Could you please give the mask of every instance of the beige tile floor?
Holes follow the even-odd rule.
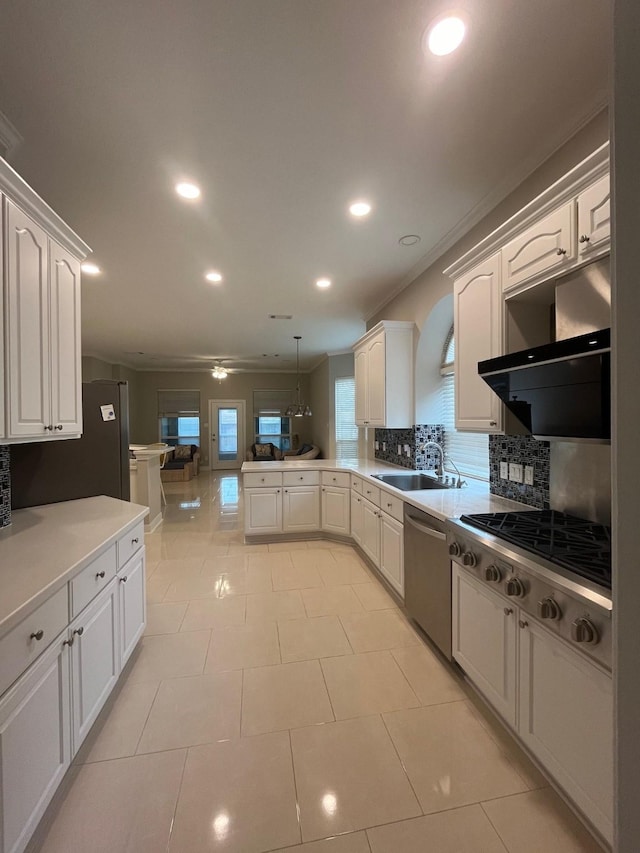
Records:
[[[415,631],[391,597],[350,546],[324,541],[244,546],[241,490],[236,473],[203,474],[189,483],[165,484],[168,504],[161,529],[147,537],[148,623],[146,634],[118,688],[79,754],[63,792],[46,816],[31,849],[49,853],[203,853],[208,850],[230,853],[527,853],[597,853],[599,847],[517,747]]]

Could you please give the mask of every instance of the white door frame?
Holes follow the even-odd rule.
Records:
[[[246,401],[242,399],[229,400],[212,399],[208,400],[209,421],[209,457],[211,470],[239,469],[243,463],[246,451]],[[238,459],[234,462],[216,462],[218,437],[217,433],[218,425],[218,408],[238,408]]]

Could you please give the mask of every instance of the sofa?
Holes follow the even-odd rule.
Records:
[[[171,455],[167,457],[164,465],[161,470],[161,480],[165,482],[188,481],[198,474],[199,462],[200,454],[198,445],[177,445]]]
[[[261,444],[254,444],[247,450],[246,457],[246,461],[258,461],[307,460],[317,458],[320,454],[320,449],[316,445],[304,444],[297,450],[282,451],[277,447],[272,442]]]

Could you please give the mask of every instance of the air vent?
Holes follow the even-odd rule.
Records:
[[[270,314],[268,315],[269,319],[278,320],[289,320],[293,319],[293,315],[281,314]]]

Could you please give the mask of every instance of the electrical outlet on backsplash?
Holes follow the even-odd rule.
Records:
[[[444,439],[444,427],[440,425],[428,425],[415,425],[408,429],[384,429],[376,428],[375,433],[375,458],[406,468],[414,470],[435,470],[439,461],[438,451],[431,446],[424,451],[419,449],[422,444],[428,441],[434,441],[442,446]]]
[[[530,436],[511,436],[489,435],[490,490],[492,494],[517,501],[541,509],[548,509],[550,505],[550,442],[538,440]],[[510,479],[505,479],[501,474],[501,467],[507,466],[507,471],[510,465],[524,467],[524,482],[515,482]]]

